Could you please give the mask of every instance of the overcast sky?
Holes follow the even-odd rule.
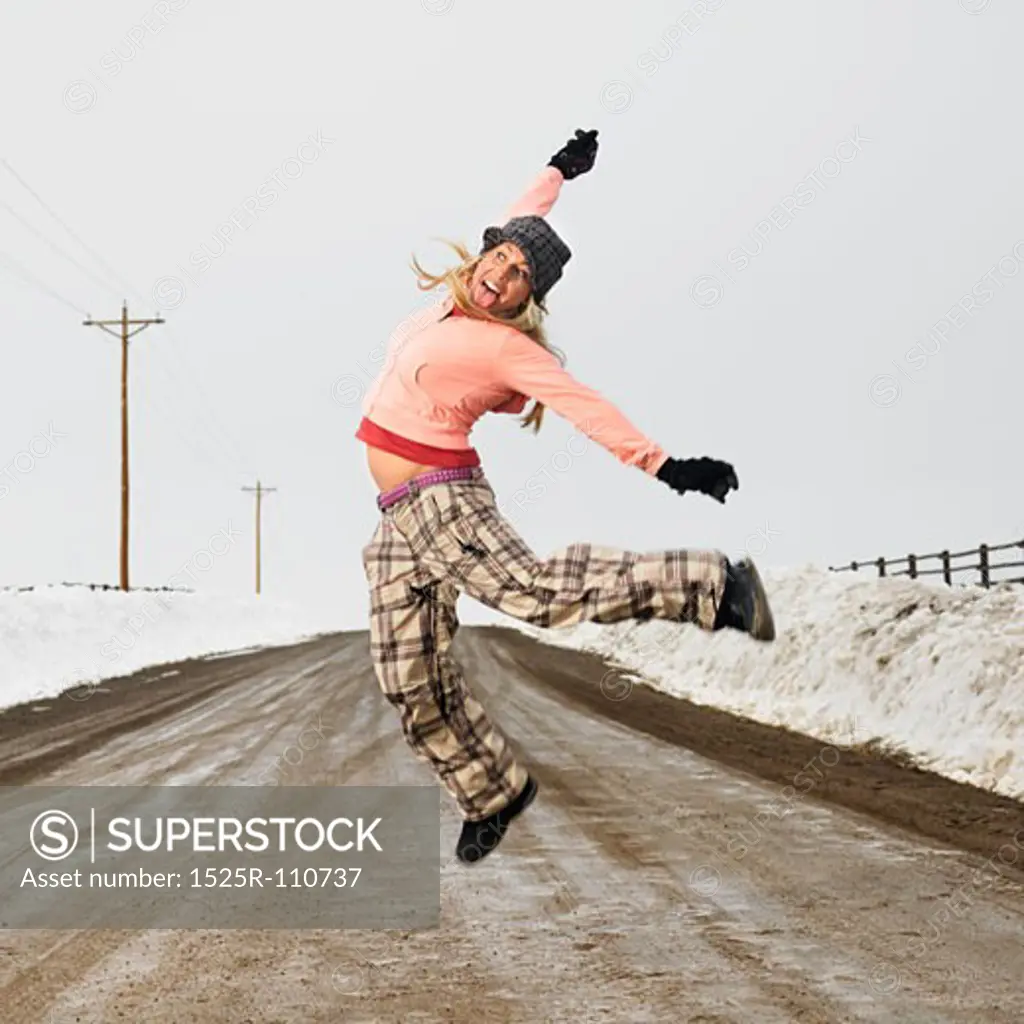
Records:
[[[1007,540],[1024,532],[1024,475],[1020,471],[1024,240],[1019,51],[1024,9],[1008,0],[918,0],[638,2],[614,5],[407,0],[360,4],[107,0],[94,6],[63,2],[5,9],[0,44],[4,116],[0,150],[0,380],[0,585],[117,579],[119,492],[119,344],[82,319],[119,317],[123,297],[132,317],[166,316],[131,342],[132,584],[160,586],[192,563],[197,588],[242,594],[253,588],[254,481],[279,488],[264,500],[264,593],[336,608],[340,625],[363,628],[367,609],[360,554],[377,521],[373,486],[354,432],[382,339],[422,301],[407,263],[413,251],[437,267],[447,258],[438,236],[476,242],[577,127],[600,129],[601,150],[594,172],[566,185],[551,218],[575,254],[551,298],[551,334],[578,378],[600,390],[677,458],[704,454],[733,461],[742,485],[724,507],[700,495],[681,498],[639,471],[624,467],[553,414],[536,438],[506,415],[481,422],[473,436],[494,486],[518,529],[541,556],[576,539],[642,549],[707,545],[755,552],[766,566],[821,564]],[[12,170],[105,262],[99,263],[54,221]],[[464,622],[496,620],[467,598],[459,606]]]

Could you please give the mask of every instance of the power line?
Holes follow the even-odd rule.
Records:
[[[202,384],[200,377],[187,357],[180,338],[169,326],[168,333],[171,343],[159,352],[159,358],[167,354],[166,372],[185,382],[180,389],[186,393],[190,389],[198,401],[194,403],[194,408],[202,410],[209,428],[208,435],[217,442],[231,461],[243,467],[245,477],[252,477],[255,464],[249,457],[248,452],[217,412],[214,404]]]
[[[0,206],[7,210],[11,215],[21,223],[34,235],[41,240],[54,251],[66,259],[103,288],[115,294],[120,292],[112,288],[109,283],[101,279],[76,259],[47,237],[6,202],[0,199]]]
[[[87,311],[61,295],[26,270],[12,257],[0,251],[0,259],[6,263],[8,271],[15,274],[75,311],[87,317],[91,314]]]
[[[251,473],[239,468],[237,457],[224,449],[223,444],[217,459],[183,431],[175,420],[175,413],[179,414],[177,409],[171,414],[170,407],[158,393],[147,394],[147,404],[164,415],[165,425],[169,427],[174,437],[198,459],[221,475],[229,468],[240,477],[250,477]],[[6,265],[7,270],[74,311],[88,318],[90,313],[48,286],[6,253],[0,252],[0,266]],[[119,338],[103,338],[99,339],[115,345]],[[171,381],[172,386],[179,394],[181,389]],[[169,376],[163,371],[169,381]]]
[[[141,378],[136,385],[147,409],[154,420],[158,421],[165,437],[173,439],[192,455],[191,466],[200,463],[214,472],[217,478],[222,478],[227,474],[246,480],[252,475],[242,471],[233,457],[226,456],[223,450],[204,446],[203,442],[192,436],[183,429],[180,409],[173,407],[151,380]],[[150,365],[157,365],[155,361]]]
[[[13,168],[6,159],[0,159],[0,163],[4,165],[8,171],[36,200],[51,217],[87,252],[94,258],[105,271],[122,287],[133,293],[145,306],[146,300],[140,296],[137,290],[114,270],[101,256],[78,236],[72,229]]]
[[[214,405],[200,384],[199,376],[186,358],[178,336],[168,327],[172,344],[167,348],[170,358],[166,367],[177,377],[180,371],[186,381],[178,393],[191,399],[190,404],[200,419],[206,418],[207,433],[217,441],[230,463],[240,466],[245,476],[252,476],[252,462],[237,438],[216,413]],[[110,277],[122,284],[139,298],[143,305],[151,304],[121,275],[74,231],[9,163],[5,158],[0,160],[9,172],[60,226],[87,252],[91,255]],[[48,245],[105,288],[118,294],[108,283],[100,280],[32,225],[27,222],[7,204],[0,200],[0,204]],[[179,368],[174,365],[175,360],[183,365]],[[76,307],[77,312],[85,312]]]

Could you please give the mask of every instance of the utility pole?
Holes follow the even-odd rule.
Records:
[[[261,593],[261,505],[263,493],[275,492],[278,488],[263,488],[258,479],[256,488],[242,487],[242,491],[255,493],[256,497],[256,591],[257,596]]]
[[[129,518],[128,418],[128,339],[153,324],[161,324],[165,322],[163,318],[130,320],[128,316],[127,303],[123,301],[121,319],[105,321],[85,320],[82,325],[99,327],[108,333],[121,338],[122,348],[121,371],[121,527],[120,550],[120,588],[126,592],[129,588],[128,556]],[[115,325],[120,328],[119,332],[111,329]],[[130,326],[137,329],[129,331]]]

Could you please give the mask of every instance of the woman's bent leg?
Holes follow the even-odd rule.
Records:
[[[602,623],[657,618],[692,623],[709,632],[715,628],[730,568],[726,555],[716,550],[682,549],[641,552],[583,543],[572,544],[541,561],[498,509],[492,490],[483,480],[454,483],[432,490],[430,514],[414,517],[409,535],[418,559],[432,574],[445,579],[481,603],[543,628],[567,626],[586,621]]]

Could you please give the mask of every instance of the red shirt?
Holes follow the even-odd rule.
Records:
[[[444,449],[409,440],[379,426],[364,416],[355,436],[369,445],[417,463],[444,468],[458,468],[468,466],[480,466],[481,460],[475,449]],[[450,316],[466,316],[462,310],[453,304]]]
[[[480,458],[475,449],[444,449],[426,445],[409,440],[380,427],[364,416],[355,436],[373,447],[389,452],[416,463],[443,468],[451,468],[480,465]]]

